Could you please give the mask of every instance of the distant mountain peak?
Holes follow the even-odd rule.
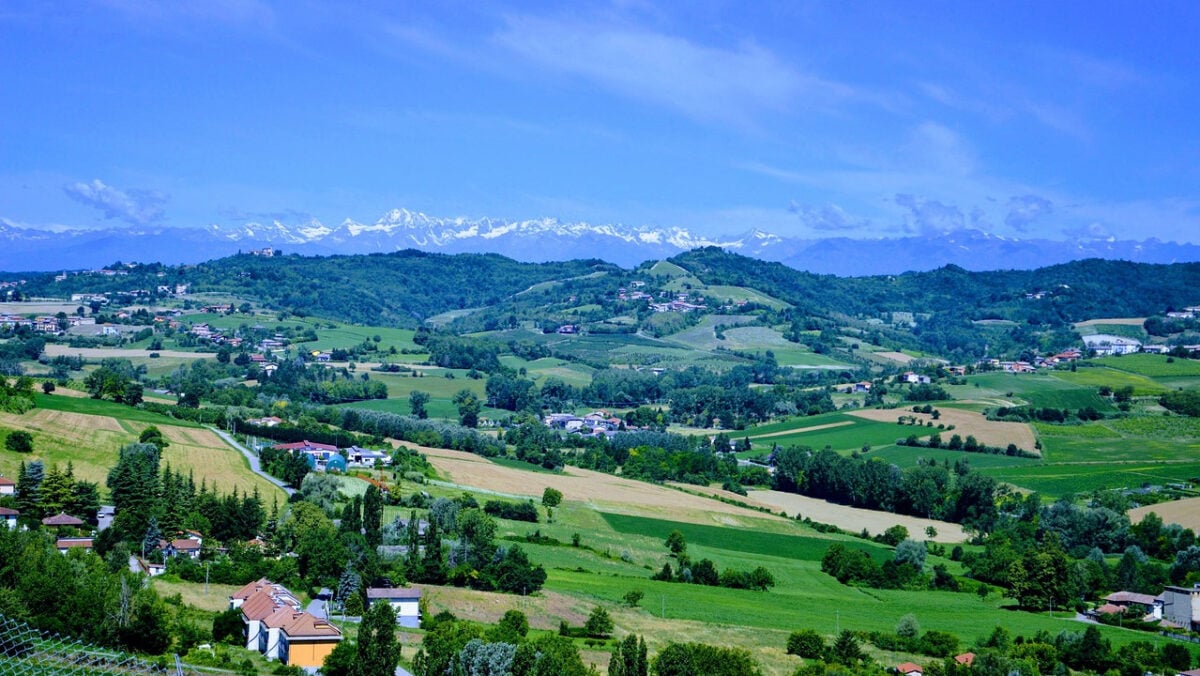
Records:
[[[974,229],[888,238],[860,239],[843,238],[805,239],[781,236],[752,226],[736,235],[707,235],[680,226],[660,227],[564,221],[551,217],[517,220],[460,217],[442,218],[403,208],[393,208],[367,224],[348,217],[332,227],[313,217],[292,222],[251,220],[235,226],[210,225],[200,228],[36,230],[0,221],[0,269],[14,271],[59,269],[63,267],[88,268],[137,256],[139,260],[172,263],[192,263],[269,246],[291,253],[320,255],[378,253],[410,249],[448,253],[496,253],[525,262],[594,258],[631,267],[648,260],[667,258],[695,248],[715,247],[817,273],[855,276],[935,269],[950,264],[969,270],[1014,268],[1029,269],[1090,257],[1161,263],[1200,260],[1200,246],[1158,241],[1014,239]]]

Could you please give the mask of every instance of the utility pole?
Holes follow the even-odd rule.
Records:
[[[205,583],[205,594],[207,595],[209,592],[209,573],[211,562],[206,562],[205,568],[206,572]]]

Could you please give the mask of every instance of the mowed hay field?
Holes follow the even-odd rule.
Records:
[[[47,468],[56,464],[62,469],[71,461],[76,478],[98,483],[105,494],[104,483],[110,468],[115,465],[120,447],[137,441],[139,435],[150,423],[107,416],[38,408],[21,415],[0,413],[0,433],[6,434],[5,430],[19,430],[31,433],[34,439],[34,453],[26,455],[0,450],[0,473],[10,477],[18,476],[21,461],[43,460]],[[286,499],[281,490],[252,472],[241,453],[225,444],[217,435],[208,429],[156,423],[170,445],[163,451],[163,465],[169,464],[176,471],[193,473],[197,486],[203,480],[211,490],[215,487],[226,493],[236,488],[243,493],[257,490],[268,504],[272,497]],[[131,408],[130,412],[144,413]]]
[[[744,519],[763,520],[784,520],[782,518],[665,487],[574,467],[568,467],[561,473],[539,473],[497,465],[482,457],[463,452],[421,447],[432,465],[442,474],[458,485],[509,495],[522,496],[539,499],[547,486],[562,491],[566,500],[582,502],[597,510],[620,513],[631,513],[693,523],[736,526],[744,524]]]
[[[784,510],[788,515],[807,517],[818,523],[833,524],[844,530],[857,533],[865,529],[874,536],[895,525],[903,525],[914,539],[926,540],[926,528],[933,527],[938,533],[931,539],[936,542],[961,543],[968,537],[959,524],[948,522],[839,505],[803,495],[772,490],[751,490],[747,499],[748,503],[764,506],[777,511]]]
[[[1011,443],[1026,451],[1035,452],[1037,439],[1031,427],[1025,423],[990,421],[981,413],[959,409],[939,408],[940,418],[934,422],[931,415],[914,413],[900,409],[866,409],[846,412],[850,415],[882,422],[895,422],[900,415],[914,416],[923,421],[933,421],[936,427],[911,427],[918,436],[928,435],[935,431],[941,434],[944,443],[954,434],[958,434],[964,439],[969,435],[974,436],[981,444],[1002,448]],[[954,425],[955,430],[937,430],[936,425],[940,423],[947,426]]]
[[[1166,524],[1175,523],[1195,531],[1200,531],[1200,498],[1189,498],[1180,500],[1141,507],[1130,510],[1128,515],[1132,523],[1138,523],[1152,512],[1158,514]]]

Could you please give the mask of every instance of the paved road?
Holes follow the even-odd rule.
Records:
[[[213,431],[228,444],[239,451],[248,459],[251,469],[268,481],[284,490],[289,496],[295,493],[295,489],[287,486],[285,482],[274,477],[263,471],[257,455],[252,451],[241,444],[228,433],[215,427],[208,427]]]

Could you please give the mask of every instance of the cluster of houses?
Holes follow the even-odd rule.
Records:
[[[650,308],[656,312],[673,312],[684,313],[703,310],[707,308],[700,298],[690,299],[688,294],[682,292],[677,294],[674,298],[662,303],[651,303]],[[689,302],[694,299],[697,302]]]
[[[549,429],[562,431],[583,436],[597,437],[601,436],[610,437],[620,430],[624,421],[603,411],[596,411],[583,416],[565,413],[552,413],[544,417],[543,422]]]
[[[1168,318],[1185,319],[1194,319],[1200,316],[1200,306],[1190,306],[1178,311],[1169,311],[1165,313]]]
[[[47,315],[37,316],[32,318],[3,312],[0,316],[0,329],[14,329],[20,327],[30,327],[33,331],[41,333],[58,334],[64,330],[59,318]],[[96,325],[94,317],[83,317],[76,315],[68,315],[65,322],[67,328],[89,325]]]
[[[350,467],[359,467],[368,468],[375,467],[377,463],[388,467],[391,463],[391,456],[385,451],[366,449],[355,446],[342,449],[335,445],[313,442],[305,440],[297,442],[277,444],[273,448],[303,455],[312,470],[322,472],[335,471],[344,472]]]

